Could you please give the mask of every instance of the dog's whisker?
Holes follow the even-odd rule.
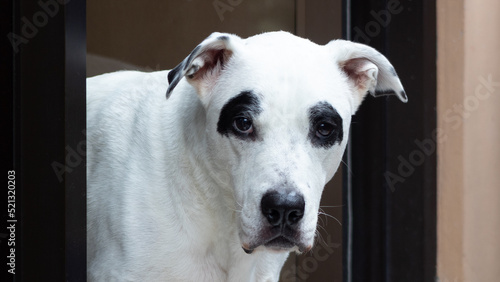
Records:
[[[324,222],[323,219],[321,216],[321,215],[326,213],[324,211],[321,207],[318,210],[318,219],[322,219],[320,220],[325,223],[324,224],[324,226],[327,226],[328,224],[328,219],[326,216]]]
[[[321,233],[319,229],[319,228],[321,228],[326,232],[327,232],[325,228],[321,226],[317,226],[320,227],[317,229],[316,230],[316,237],[317,237],[319,242],[325,244],[326,242]]]
[[[242,213],[242,210],[233,208],[228,206],[227,207],[228,209],[235,212],[240,213]]]
[[[235,198],[234,199],[234,194],[233,196],[234,202],[242,209],[243,209],[243,205]]]
[[[322,208],[334,208],[343,207],[346,205],[335,205],[333,206],[320,206],[320,210]]]
[[[320,232],[319,228],[320,228],[326,232],[327,233],[328,233],[325,227],[324,227],[320,225],[318,225],[318,229],[317,230],[319,234]]]
[[[325,243],[327,243],[326,242],[323,237],[321,233],[321,229],[322,230],[327,234],[328,234],[328,232],[324,226],[321,225],[325,223],[324,222],[323,219],[320,217],[317,218],[321,220],[321,221],[322,222],[317,224],[315,233],[318,238],[319,241]],[[320,213],[319,215],[321,215]],[[326,227],[326,224],[325,225]]]
[[[238,202],[238,200],[237,202],[235,198],[233,202],[237,204],[233,206],[226,202],[225,205],[226,208],[230,210],[235,212],[240,213],[242,212],[242,207]],[[236,205],[240,206],[240,209],[238,209],[238,207]]]
[[[342,223],[335,217],[329,214],[323,212],[319,212],[320,215],[324,215],[325,216],[333,219],[337,222],[338,222],[341,227],[342,225]]]
[[[226,203],[226,207],[230,210],[238,213],[242,213],[243,207],[237,200],[236,197],[235,199],[233,194],[233,201],[235,204],[234,208],[233,206],[229,206],[229,203]]]
[[[351,176],[354,175],[351,169],[347,164],[347,163],[342,160],[341,159],[342,165],[343,163],[348,170],[348,172]]]
[[[318,217],[318,220],[322,221],[321,222],[321,224],[325,224],[324,220],[322,219],[324,218]]]

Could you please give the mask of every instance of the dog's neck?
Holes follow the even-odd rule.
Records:
[[[175,110],[178,113],[167,113],[170,115],[177,115],[179,119],[172,121],[177,124],[165,125],[180,127],[180,134],[168,150],[179,150],[175,155],[185,156],[177,162],[169,165],[174,165],[179,173],[193,176],[188,178],[191,181],[187,185],[194,187],[197,194],[189,196],[199,197],[209,206],[204,209],[209,212],[219,213],[212,218],[223,221],[222,224],[236,224],[234,215],[239,208],[234,205],[233,191],[230,178],[226,171],[221,168],[215,167],[216,163],[209,158],[210,154],[208,151],[206,123],[206,111],[199,99],[194,89],[188,83],[179,83],[172,96],[166,103],[173,102],[176,104]],[[205,200],[210,198],[210,202]]]

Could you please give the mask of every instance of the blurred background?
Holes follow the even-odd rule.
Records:
[[[322,45],[335,38],[346,38],[373,46],[388,57],[398,72],[409,97],[409,103],[403,106],[396,100],[367,98],[353,120],[349,150],[335,177],[326,187],[321,206],[325,215],[320,215],[316,248],[308,254],[291,256],[282,272],[281,281],[432,281],[437,277],[442,281],[497,281],[500,276],[500,144],[500,2],[492,0],[440,0],[436,1],[360,0],[253,0],[177,1],[87,0],[87,77],[122,69],[153,71],[173,68],[186,57],[193,48],[214,31],[234,33],[244,38],[266,31],[285,30]]]
[[[285,30],[323,45],[334,38],[347,38],[375,47],[388,57],[398,72],[409,97],[409,103],[404,106],[391,99],[367,99],[353,119],[350,148],[341,167],[324,192],[322,208],[327,215],[320,216],[317,250],[301,256],[291,255],[282,273],[282,281],[423,281],[430,281],[437,277],[442,281],[497,281],[500,276],[500,143],[500,19],[500,2],[492,0],[440,0],[436,1],[360,0],[281,0],[149,1],[87,0],[87,76],[123,69],[150,71],[174,68],[200,42],[213,31],[229,32],[244,37],[267,31]]]
[[[16,273],[1,281],[38,281],[41,277],[48,281],[86,281],[86,136],[85,77],[125,69],[149,71],[171,69],[187,56],[196,45],[214,31],[229,32],[244,37],[267,31],[285,30],[321,44],[336,38],[344,38],[370,45],[385,55],[395,67],[410,101],[403,105],[395,97],[367,98],[353,118],[349,144],[341,167],[324,192],[318,231],[317,247],[307,254],[291,256],[282,272],[281,281],[387,281],[500,282],[500,0],[211,0],[143,1],[121,0],[40,0],[0,1],[3,39],[0,43],[1,52],[2,110],[6,139],[3,160],[16,174]],[[2,254],[11,254],[8,244],[0,244]],[[4,224],[8,218],[6,208],[3,214]]]

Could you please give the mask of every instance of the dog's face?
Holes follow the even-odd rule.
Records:
[[[370,47],[340,40],[321,46],[284,32],[277,32],[258,35],[244,40],[234,35],[215,33],[200,44],[182,63],[169,73],[168,97],[183,77],[194,87],[206,111],[206,125],[207,141],[214,173],[217,179],[224,179],[220,185],[230,191],[235,206],[241,244],[245,251],[251,252],[258,247],[286,251],[295,250],[303,252],[309,250],[314,242],[320,198],[325,185],[333,176],[339,165],[346,146],[351,118],[366,94],[379,95],[395,94],[406,103],[406,96],[394,69],[385,57]]]

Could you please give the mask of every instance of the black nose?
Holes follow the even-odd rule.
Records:
[[[295,192],[282,192],[274,191],[266,193],[262,198],[261,203],[261,209],[263,214],[271,225],[274,226],[286,225],[291,226],[300,221],[303,217],[305,204],[303,196]]]

